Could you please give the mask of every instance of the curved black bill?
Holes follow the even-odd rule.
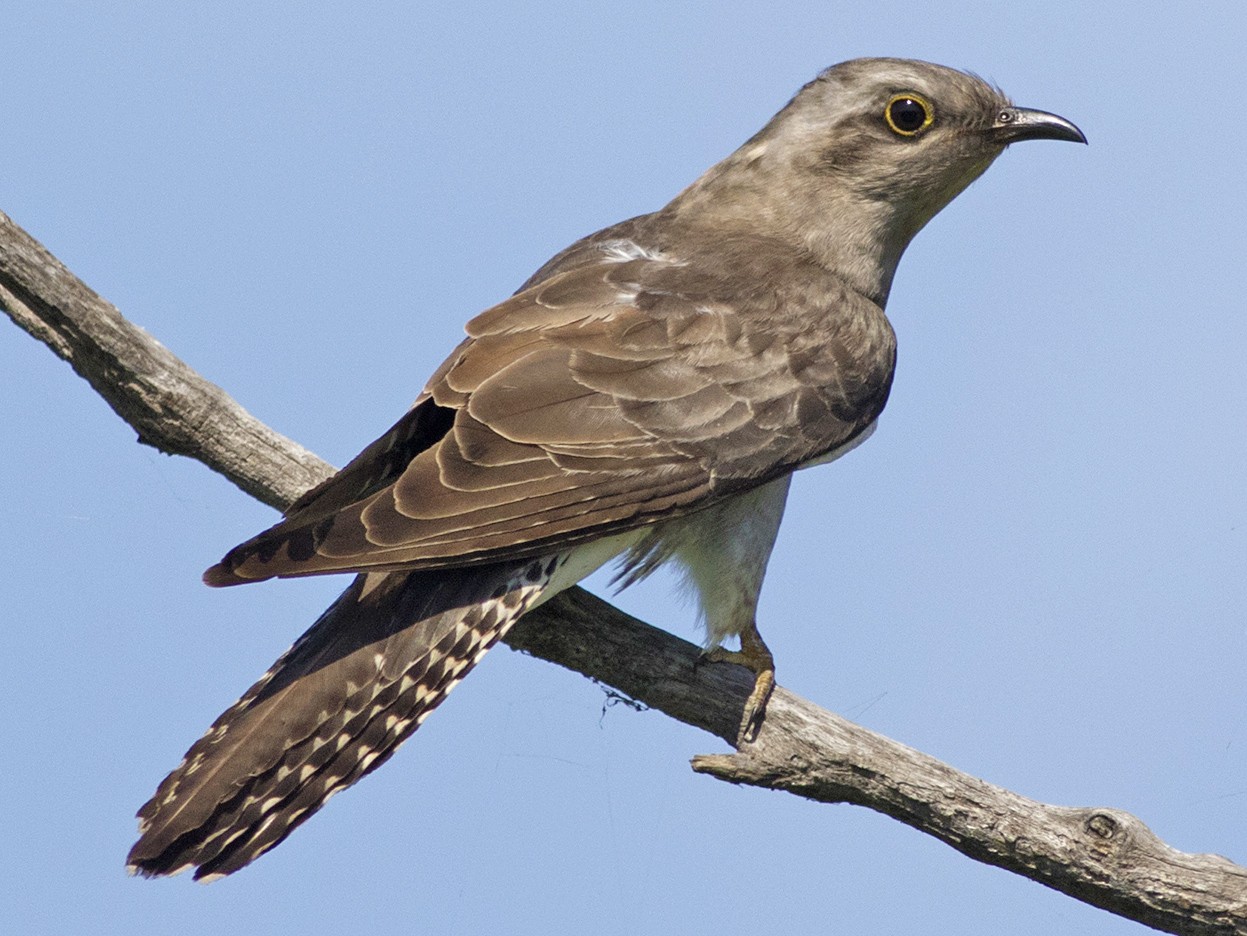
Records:
[[[1078,127],[1068,120],[1052,113],[1027,108],[1009,107],[999,113],[992,127],[992,135],[1004,145],[1024,140],[1047,139],[1086,143],[1086,137]]]

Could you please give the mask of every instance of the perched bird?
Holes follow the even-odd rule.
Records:
[[[141,837],[128,856],[131,872],[162,876],[195,866],[197,879],[230,874],[280,842],[335,794],[384,762],[523,613],[615,558],[625,585],[643,578],[663,562],[677,562],[699,593],[712,659],[741,662],[757,676],[741,722],[742,741],[757,732],[774,680],[774,663],[756,627],[755,606],[794,470],[838,457],[869,437],[889,395],[896,341],[883,311],[898,261],[913,236],[1012,143],[1036,138],[1086,142],[1074,124],[1052,114],[1013,106],[1002,93],[972,75],[915,60],[862,59],[833,66],[804,87],[764,128],[657,212],[624,221],[576,242],[545,264],[516,294],[468,322],[466,338],[431,378],[408,413],[337,474],[299,499],[278,524],[232,550],[204,575],[211,586],[351,570],[359,575],[329,609],[191,749],[139,813]],[[736,635],[740,651],[721,648]]]

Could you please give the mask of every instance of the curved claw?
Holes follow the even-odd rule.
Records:
[[[740,633],[741,649],[737,651],[727,650],[721,647],[714,647],[704,652],[701,658],[709,662],[734,663],[743,666],[755,674],[754,687],[745,703],[738,732],[737,745],[755,741],[765,717],[766,706],[775,686],[775,675],[774,658],[754,625]]]

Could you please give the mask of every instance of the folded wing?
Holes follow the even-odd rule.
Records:
[[[655,253],[601,249],[469,322],[469,337],[436,373],[411,411],[338,474],[300,500],[281,523],[238,547],[205,575],[210,584],[223,585],[274,577],[356,570],[447,568],[540,556],[591,539],[689,512],[766,481],[849,441],[872,423],[887,396],[893,358],[892,334],[880,311],[811,265],[798,290],[782,294],[766,284],[794,280],[773,275],[780,257],[758,255],[774,247],[762,241],[745,244],[721,264],[687,263]],[[773,276],[757,277],[753,265],[764,265]]]

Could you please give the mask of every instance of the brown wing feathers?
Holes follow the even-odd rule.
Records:
[[[233,551],[205,577],[210,584],[229,584],[271,577],[363,569],[442,568],[539,555],[606,534],[669,517],[765,480],[851,438],[871,422],[878,411],[861,400],[879,391],[880,376],[857,362],[835,358],[841,344],[825,324],[789,313],[782,328],[769,318],[778,300],[770,291],[737,290],[734,305],[717,297],[734,289],[667,259],[588,262],[528,289],[471,321],[468,339],[436,374],[415,408],[334,478],[296,504],[285,521]],[[834,374],[823,374],[808,346],[819,340],[835,362]]]

